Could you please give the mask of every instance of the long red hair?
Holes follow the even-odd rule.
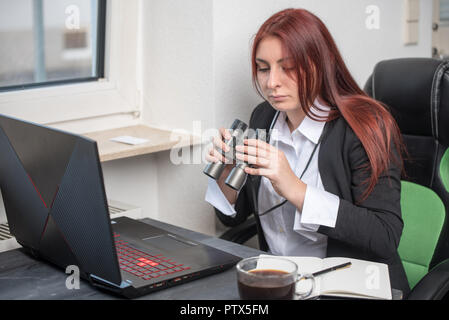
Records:
[[[256,54],[259,43],[265,36],[273,36],[278,37],[283,45],[284,53],[293,59],[295,66],[292,76],[297,79],[300,104],[302,109],[306,115],[318,121],[331,121],[341,116],[345,119],[361,142],[366,152],[369,162],[363,165],[369,172],[369,176],[364,182],[367,188],[357,202],[365,200],[373,190],[381,174],[387,171],[392,160],[402,168],[402,154],[404,147],[399,129],[394,119],[385,105],[369,97],[357,84],[348,70],[328,29],[320,19],[308,11],[301,9],[286,9],[273,15],[261,26],[254,39],[252,51],[252,74],[253,82],[259,94],[263,96],[257,81],[257,75]],[[322,119],[311,111],[311,107],[317,97],[332,108],[327,119]],[[392,152],[392,142],[396,148],[397,152]]]

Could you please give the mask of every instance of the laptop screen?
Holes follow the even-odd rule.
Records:
[[[101,169],[96,142],[87,138],[36,124],[0,115],[0,185],[7,217],[11,232],[20,244],[34,253],[63,268],[69,265],[77,265],[83,276],[94,275],[115,284],[122,283],[111,228]]]

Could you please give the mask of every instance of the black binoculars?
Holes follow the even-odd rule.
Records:
[[[230,149],[230,151],[226,153],[223,151],[222,155],[227,159],[231,161],[235,160],[236,164],[235,165],[225,180],[225,184],[237,191],[241,189],[246,180],[247,174],[244,170],[248,165],[246,162],[235,159],[235,147],[238,145],[243,145],[243,139],[257,138],[265,140],[261,131],[250,130],[247,124],[237,118],[230,127],[231,138],[224,142]],[[227,164],[220,161],[215,163],[214,162],[207,164],[203,172],[210,177],[216,180],[220,178],[226,165]]]

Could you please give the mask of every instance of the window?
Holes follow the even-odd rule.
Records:
[[[89,81],[94,81],[104,77],[105,23],[106,0],[0,0],[0,91],[4,91],[50,85]]]
[[[440,0],[440,8],[439,6],[440,14],[440,22],[449,22],[449,0]]]
[[[80,63],[87,56],[93,57],[91,52],[97,52],[97,58],[90,59],[83,75],[79,69],[69,78],[49,78],[48,70],[46,81],[34,82],[34,45],[32,41],[28,52],[16,49],[13,58],[19,60],[13,70],[29,68],[31,83],[11,85],[0,84],[0,113],[21,119],[48,125],[56,126],[61,129],[81,133],[96,130],[100,127],[125,126],[139,119],[142,103],[141,92],[142,58],[138,50],[142,45],[141,24],[142,26],[142,0],[117,1],[113,0],[92,0],[94,4],[90,1],[82,0],[43,0],[43,21],[48,21],[47,6],[60,7],[59,14],[60,35],[58,41],[60,47],[59,56],[70,64]],[[19,3],[25,8],[19,11],[25,16],[30,11],[35,0],[0,0],[0,33],[6,24],[12,30],[15,25],[15,19],[10,19],[4,12],[8,10],[8,4],[15,5]],[[88,15],[97,17],[97,24],[83,24]],[[13,49],[3,45],[4,40],[0,40],[0,54]],[[50,45],[48,37],[44,32],[45,48]],[[5,72],[1,70],[4,65],[0,56],[0,76]],[[77,27],[76,10],[79,9],[79,28]],[[91,35],[97,34],[97,42],[91,41]],[[91,8],[99,8],[96,15]],[[50,61],[46,51],[45,62]],[[31,31],[32,18],[28,23]],[[26,56],[31,61],[26,65]],[[17,46],[19,42],[9,42]],[[32,31],[28,37],[33,38]],[[25,87],[28,90],[17,90]],[[97,48],[90,47],[96,44]],[[18,58],[21,51],[22,57]],[[92,30],[96,26],[97,30]]]

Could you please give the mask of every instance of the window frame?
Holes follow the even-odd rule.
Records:
[[[131,0],[123,1],[105,0],[104,29],[100,37],[104,37],[103,44],[103,48],[96,48],[104,52],[103,63],[98,63],[96,68],[103,68],[103,77],[90,81],[81,81],[61,83],[50,85],[30,87],[25,90],[17,90],[0,92],[0,113],[18,118],[43,124],[55,124],[116,115],[131,115],[135,118],[141,115],[140,106],[139,74],[140,56],[136,53],[141,40],[139,29],[141,0]]]

